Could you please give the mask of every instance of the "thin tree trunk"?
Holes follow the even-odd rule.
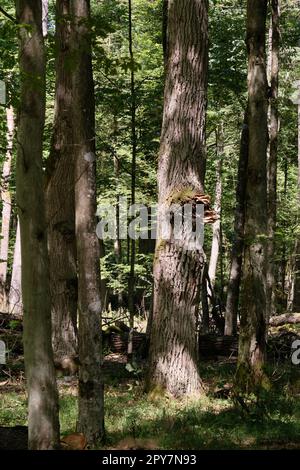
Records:
[[[218,128],[216,133],[217,147],[217,154],[216,177],[215,200],[214,209],[218,218],[213,225],[213,234],[211,252],[208,273],[212,289],[214,290],[214,288],[216,277],[219,254],[220,250],[221,234],[221,213],[222,191],[222,169],[223,163],[224,141],[224,136],[223,123],[221,123]]]
[[[114,252],[116,259],[117,263],[121,263],[122,253],[122,246],[120,236],[120,196],[119,191],[116,197],[116,237],[114,243]],[[117,117],[118,116],[114,115],[113,124],[113,144],[114,146],[113,151],[114,173],[115,171],[116,184],[118,185],[120,177],[120,164],[115,147],[117,144],[118,128],[118,124]]]
[[[7,135],[7,139],[6,137],[7,145],[6,156],[3,167],[2,174],[1,190],[2,208],[2,219],[0,245],[0,309],[2,312],[7,310],[6,287],[6,283],[8,259],[9,237],[9,232],[11,213],[11,198],[9,186],[9,182],[11,173],[11,167],[13,152],[14,122],[14,114],[13,109],[11,106],[6,109]]]
[[[202,291],[201,296],[202,314],[202,318],[201,333],[206,334],[210,333],[209,332],[210,323],[209,314],[209,306],[208,287],[209,283],[208,270],[207,263],[205,263],[203,270]]]
[[[106,279],[100,278],[101,292],[102,312],[107,310],[108,300],[109,290],[106,283]],[[101,272],[101,261],[105,256],[105,247],[104,240],[99,238],[100,261],[100,274]]]
[[[137,145],[136,118],[136,91],[133,47],[132,24],[132,0],[128,0],[129,14],[129,40],[130,70],[131,71],[130,82],[131,110],[131,142],[132,152],[131,175],[131,205],[135,205],[136,181],[136,167]],[[130,328],[128,342],[128,360],[131,360],[133,352],[133,335],[134,327],[135,305],[134,299],[135,293],[135,269],[136,247],[136,240],[133,238],[130,239],[130,268],[128,290],[128,303],[130,319]]]
[[[298,233],[295,243],[295,247],[293,257],[294,257],[293,264],[293,284],[292,307],[292,312],[300,312],[300,238]],[[299,85],[298,102],[298,225],[300,222],[300,80],[297,85]]]
[[[118,265],[121,261],[122,255],[122,248],[120,236],[120,196],[121,195],[117,194],[116,199],[116,238],[114,242],[114,252]],[[119,179],[119,175],[120,171],[119,162],[118,158],[114,155],[114,164],[115,176],[118,181]]]
[[[122,261],[122,244],[120,236],[120,195],[119,192],[116,196],[116,237],[114,241],[114,252],[117,264],[120,265]],[[115,154],[114,156],[114,167],[116,180],[119,181],[120,173],[120,167],[119,160]],[[123,296],[119,286],[118,291],[118,309],[122,308],[123,304]],[[121,273],[118,274],[120,285],[121,283]]]
[[[269,149],[267,167],[268,197],[268,221],[267,276],[267,320],[276,313],[275,308],[275,245],[276,215],[277,213],[277,159],[278,137],[279,122],[278,109],[278,92],[279,70],[279,58],[280,30],[279,21],[280,17],[279,0],[272,0],[272,7],[271,34],[270,67],[271,96],[269,114],[270,112],[269,129]]]
[[[96,166],[95,143],[95,113],[94,90],[91,50],[90,23],[90,2],[86,0],[72,0],[72,12],[74,24],[73,48],[74,54],[73,83],[73,125],[76,130],[74,137],[75,175],[75,197],[76,231],[78,266],[78,296],[79,318],[79,406],[78,429],[85,435],[90,446],[95,446],[103,436],[104,430],[103,388],[101,369],[102,359],[101,324],[101,312],[102,304],[100,292],[100,254],[99,241],[96,234]]]
[[[166,72],[168,60],[168,37],[167,33],[168,21],[168,4],[169,0],[163,0],[163,10],[162,33],[163,58]],[[149,314],[147,321],[146,335],[147,341],[147,347],[149,348],[151,334],[153,322],[154,295],[154,282],[153,280],[152,287],[151,300],[151,304]]]
[[[277,277],[277,281],[278,287],[277,292],[280,293],[277,298],[277,304],[280,304],[281,311],[285,311],[288,307],[288,298],[286,294],[286,288],[287,266],[287,246],[285,236],[282,241],[281,258],[279,263]],[[288,160],[286,155],[284,155],[284,184],[283,197],[285,201],[287,196],[288,176],[289,178],[288,171]],[[282,223],[283,229],[284,231],[286,228],[286,220],[284,219]]]
[[[268,134],[267,120],[268,116],[268,86],[267,82],[265,48],[266,30],[267,0],[247,0],[247,24],[248,68],[249,132],[249,148],[247,174],[245,215],[244,261],[242,287],[240,336],[239,341],[239,352],[237,374],[237,383],[243,390],[248,390],[253,386],[260,386],[264,375],[263,368],[265,357],[266,311],[266,256],[267,220],[267,182],[266,173]]]
[[[190,200],[195,201],[198,194],[203,194],[205,170],[205,121],[208,53],[208,2],[204,0],[169,0],[168,5],[167,45],[168,57],[165,88],[164,107],[158,174],[159,192],[159,211],[163,211],[163,206],[169,207],[175,202],[184,203],[187,196]],[[177,241],[171,233],[170,240],[157,239],[154,267],[154,302],[152,327],[150,340],[149,367],[146,384],[148,390],[156,387],[165,389],[176,397],[202,392],[202,382],[199,374],[198,321],[199,314],[198,307],[201,295],[201,284],[204,261],[203,248],[191,249],[189,236],[183,229],[181,239]],[[165,225],[159,216],[158,235],[163,232]]]
[[[293,252],[291,255],[289,260],[286,265],[285,278],[285,290],[287,294],[286,303],[286,311],[290,313],[294,312],[293,311],[294,291],[294,279],[295,263],[294,265],[295,257],[295,252],[296,244],[295,242]]]
[[[19,23],[20,53],[19,59],[21,88],[17,140],[18,146],[16,176],[16,194],[20,222],[22,265],[22,294],[24,306],[23,338],[24,344],[24,355],[28,394],[28,417],[29,449],[55,449],[59,443],[58,398],[51,340],[51,307],[45,212],[42,163],[43,135],[45,113],[45,62],[42,29],[42,3],[35,0],[17,0],[17,18]],[[26,28],[21,25],[29,25],[30,29]]]
[[[300,312],[300,245],[299,234],[298,236],[297,243],[297,247],[295,251],[296,255],[296,263],[295,261],[296,267],[295,277],[294,298],[294,311]],[[300,208],[300,100],[299,99],[298,108],[298,208]],[[300,220],[300,209],[298,211],[298,224]],[[299,84],[299,98],[300,96],[300,82]]]
[[[70,20],[70,0],[56,0],[56,45],[58,53],[56,61],[56,77],[55,108],[53,132],[49,157],[47,161],[46,199],[47,207],[48,245],[50,255],[50,269],[52,308],[52,339],[55,358],[58,359],[64,356],[73,356],[77,354],[77,277],[76,254],[75,225],[74,165],[72,106],[73,93],[72,88],[72,69],[70,65],[72,58],[71,29]]]
[[[241,140],[239,162],[237,181],[235,218],[234,229],[234,237],[231,254],[231,262],[227,292],[225,315],[225,329],[224,334],[229,336],[237,334],[237,323],[239,303],[240,286],[242,273],[242,267],[244,239],[245,207],[246,179],[247,173],[249,142],[248,104],[244,117],[243,127],[241,135]]]
[[[18,219],[17,225],[16,236],[13,261],[11,283],[9,293],[9,312],[18,315],[22,315],[23,311],[22,295],[21,280],[21,269],[22,271],[21,262],[21,251],[20,228],[20,224]]]
[[[47,36],[48,32],[48,0],[42,0],[42,30],[44,38]]]
[[[163,12],[162,31],[163,55],[165,67],[167,67],[168,57],[168,35],[167,31],[168,25],[168,4],[169,0],[163,0]]]

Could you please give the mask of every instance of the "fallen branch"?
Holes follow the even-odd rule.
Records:
[[[8,13],[0,6],[0,11],[4,16],[12,21],[16,24],[17,24],[17,20],[11,15]]]
[[[288,313],[280,315],[271,317],[269,321],[269,325],[272,326],[281,326],[285,324],[295,324],[300,323],[300,313]]]

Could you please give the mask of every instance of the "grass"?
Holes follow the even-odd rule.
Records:
[[[291,447],[300,449],[300,405],[299,401],[300,387],[299,368],[289,365],[270,369],[273,383],[272,390],[263,396],[258,404],[251,402],[247,413],[230,399],[216,399],[213,390],[232,380],[235,366],[231,364],[205,363],[202,367],[202,376],[210,391],[206,396],[191,400],[174,400],[166,397],[150,398],[143,394],[141,383],[136,378],[116,377],[107,379],[105,398],[107,436],[105,446],[114,448],[121,440],[132,437],[140,439],[152,440],[159,449],[207,449],[282,448]],[[23,388],[16,393],[11,386],[1,394],[0,411],[0,424],[9,426],[26,424],[26,396]],[[76,431],[77,399],[74,387],[60,386],[60,407],[61,433],[65,435]]]

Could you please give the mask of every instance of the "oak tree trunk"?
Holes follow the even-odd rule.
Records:
[[[72,0],[72,9],[74,33],[73,39],[75,65],[73,72],[73,125],[76,130],[74,137],[75,173],[75,212],[78,270],[79,348],[79,407],[78,430],[85,435],[90,446],[96,445],[103,435],[104,431],[103,414],[103,387],[101,369],[102,358],[101,347],[101,313],[100,276],[100,256],[99,241],[96,234],[96,166],[95,143],[95,113],[94,90],[91,51],[90,24],[90,2],[86,0]]]
[[[75,225],[74,163],[72,107],[72,69],[70,65],[72,61],[71,26],[70,21],[70,0],[56,0],[56,44],[57,50],[56,73],[55,111],[50,153],[47,164],[46,198],[47,208],[48,244],[50,256],[51,293],[52,301],[52,339],[55,358],[77,355],[77,277],[76,254]]]
[[[175,201],[183,203],[187,195],[193,199],[197,194],[202,193],[205,173],[205,122],[208,50],[208,20],[207,16],[208,2],[204,0],[169,0],[168,4],[166,81],[165,85],[164,110],[160,150],[158,175],[160,212],[164,205],[169,208]],[[200,299],[204,254],[202,248],[190,250],[188,235],[181,232],[182,237],[179,241],[171,234],[169,240],[157,239],[154,267],[154,296],[153,317],[150,341],[149,366],[146,388],[150,390],[157,387],[163,389],[176,396],[190,395],[202,391],[202,383],[199,375],[198,326],[198,310]],[[158,233],[163,231],[164,222],[159,220]]]
[[[237,374],[237,382],[243,390],[247,390],[253,386],[258,386],[262,383],[265,354],[266,314],[266,264],[267,218],[267,182],[266,173],[268,134],[267,120],[268,114],[268,86],[267,82],[265,48],[267,4],[267,0],[247,0],[247,36],[248,58],[249,148],[248,159],[245,210],[244,257],[241,304],[241,318],[239,344],[239,352]]]
[[[16,178],[16,194],[20,223],[22,263],[22,293],[24,308],[24,320],[23,325],[24,355],[28,394],[28,428],[30,449],[55,449],[59,444],[58,399],[51,341],[51,312],[49,270],[46,229],[42,162],[43,134],[45,114],[45,62],[42,29],[42,3],[35,0],[17,0],[17,18],[20,25],[19,32],[20,53],[19,57],[21,89],[17,139],[18,144]]]

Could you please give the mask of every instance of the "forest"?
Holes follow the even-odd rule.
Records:
[[[0,417],[0,450],[246,450],[300,449],[300,0],[0,0]]]

